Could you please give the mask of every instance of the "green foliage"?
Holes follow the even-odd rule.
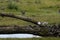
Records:
[[[21,15],[21,10],[26,10],[26,12],[24,16],[26,16],[32,18],[34,20],[42,22],[56,23],[60,23],[60,13],[58,12],[60,8],[60,1],[58,0],[20,0],[17,2],[16,3],[17,0],[0,0],[0,6],[1,7],[2,5],[5,9],[3,10],[2,11],[0,7],[0,13],[1,12],[9,13],[13,13],[15,15]],[[7,16],[7,18],[3,17],[5,18],[0,18],[1,20],[0,21],[0,25],[8,25],[6,24],[10,25],[13,24],[11,25],[15,24],[22,25],[26,25],[31,24],[31,23],[19,20],[15,19],[8,18]],[[2,1],[2,4],[1,2]],[[19,11],[16,11],[17,10]]]
[[[60,40],[60,38],[56,37],[58,38],[54,37],[45,37],[41,38],[0,38],[0,40]]]
[[[11,2],[8,4],[8,9],[13,9],[17,10],[18,8],[16,4],[17,3]]]

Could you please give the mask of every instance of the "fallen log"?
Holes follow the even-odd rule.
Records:
[[[57,36],[55,37],[59,36],[60,38],[60,25],[59,24],[57,25],[53,24],[55,25],[51,24],[53,25],[48,25],[36,26],[25,26],[27,27],[23,26],[25,27],[15,25],[13,26],[9,26],[5,25],[7,26],[1,26],[0,24],[0,34],[10,34],[21,33],[25,33],[37,35],[42,36],[55,36],[53,37]],[[22,20],[33,23],[34,24],[38,25],[37,22],[38,21],[35,21],[29,18],[21,16],[17,16],[16,14],[16,16],[11,14],[8,14],[0,13],[0,16],[5,17],[3,16],[8,17],[10,17]]]
[[[37,30],[33,28],[30,26],[24,26],[12,25],[14,26],[10,25],[3,25],[5,26],[1,25],[3,26],[0,25],[0,34],[14,34],[25,33],[29,34],[40,35],[38,32],[40,29],[39,27],[39,30]],[[37,27],[37,26],[36,25],[36,27]]]
[[[37,21],[33,20],[30,18],[22,16],[14,15],[12,14],[0,13],[0,16],[5,17],[3,16],[8,17],[19,19],[22,20],[33,23],[34,24],[38,25]]]
[[[41,27],[37,26],[21,26],[15,25],[11,26],[13,25],[7,26],[9,25],[1,26],[0,24],[0,34],[14,34],[25,33],[30,34],[37,35],[45,37],[51,36],[52,38],[52,36],[55,37],[59,36],[60,38],[60,26],[58,25],[57,27],[56,25],[54,26],[55,25],[51,26],[52,25],[48,26]]]

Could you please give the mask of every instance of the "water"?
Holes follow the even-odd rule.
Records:
[[[41,38],[41,36],[39,36],[31,34],[0,34],[0,38],[33,38],[33,37],[37,38]]]

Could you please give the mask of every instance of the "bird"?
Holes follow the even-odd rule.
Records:
[[[42,22],[37,22],[38,25],[42,24],[40,23]]]

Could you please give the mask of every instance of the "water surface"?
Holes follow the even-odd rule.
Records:
[[[39,38],[37,37],[41,38],[41,36],[39,36],[31,34],[0,34],[0,38],[31,38],[36,37]]]

